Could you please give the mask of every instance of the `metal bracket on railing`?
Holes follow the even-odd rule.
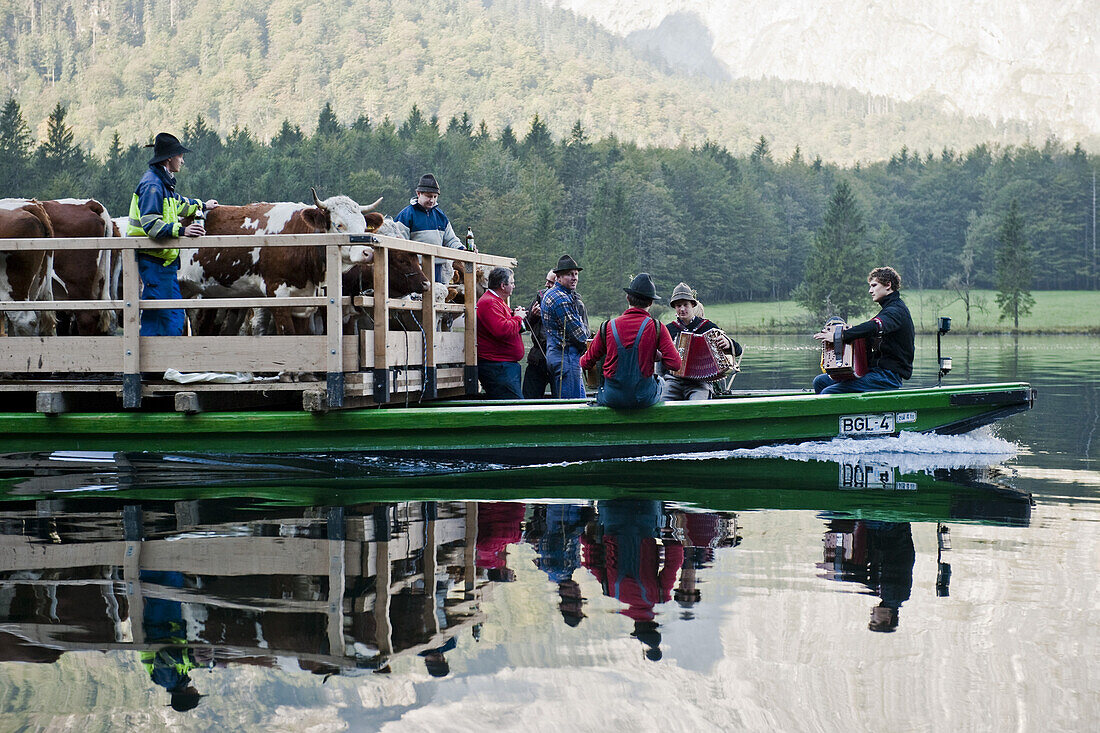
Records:
[[[437,368],[434,366],[424,368],[423,377],[422,394],[422,398],[427,399],[434,399],[438,396],[437,381]]]
[[[370,234],[366,234],[362,235],[349,235],[349,244],[378,244],[381,242],[377,238]]]
[[[380,404],[389,402],[391,395],[389,381],[389,369],[375,367],[373,370],[373,396],[374,402]]]
[[[122,374],[122,397],[124,409],[132,409],[140,407],[141,403],[141,374]]]
[[[477,365],[465,365],[464,376],[465,396],[476,397],[478,393],[478,386]]]
[[[329,407],[342,407],[345,388],[345,375],[340,371],[335,373],[327,373],[327,399]]]

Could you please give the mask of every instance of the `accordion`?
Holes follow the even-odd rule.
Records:
[[[699,334],[684,331],[679,334],[676,345],[682,361],[681,368],[671,373],[675,376],[695,380],[712,382],[721,380],[735,368],[730,356],[722,350],[722,334],[718,329],[713,328],[703,333]]]
[[[861,338],[845,343],[840,336],[846,325],[842,320],[833,318],[825,324],[825,328],[831,330],[834,336],[832,341],[822,341],[822,351],[821,366],[824,372],[835,380],[842,381],[849,381],[863,376],[870,371],[866,340]]]

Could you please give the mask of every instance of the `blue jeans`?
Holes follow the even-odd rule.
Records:
[[[138,255],[137,260],[141,285],[141,298],[150,300],[177,299],[182,298],[177,276],[179,265],[179,257],[171,265],[165,266],[162,260]],[[185,311],[181,309],[142,309],[140,317],[140,336],[182,336],[184,332]]]
[[[903,380],[893,372],[885,369],[875,368],[863,376],[853,380],[841,381],[835,380],[827,374],[820,374],[813,380],[813,387],[816,394],[828,394],[855,393],[901,389]]]
[[[547,371],[549,372],[551,393],[554,398],[570,399],[586,397],[585,387],[582,372],[579,364],[582,351],[572,346],[567,346],[563,352],[560,346],[547,345]]]
[[[519,362],[496,362],[479,360],[477,365],[478,369],[478,379],[485,391],[487,399],[524,399],[521,390],[521,368]]]

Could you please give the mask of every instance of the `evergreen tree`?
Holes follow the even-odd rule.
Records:
[[[25,179],[29,172],[32,146],[33,142],[29,128],[25,122],[18,103],[11,97],[0,112],[0,196],[21,196],[20,188],[31,183]]]
[[[548,163],[552,161],[553,145],[553,140],[547,127],[537,114],[532,119],[530,128],[522,143],[522,150],[526,156],[539,156]]]
[[[634,239],[626,193],[622,184],[615,175],[607,175],[599,182],[588,218],[589,232],[581,264],[584,268],[580,291],[591,315],[606,316],[620,313],[626,306],[622,290],[638,272],[637,254],[633,246]]]
[[[84,152],[74,143],[74,131],[64,122],[68,111],[58,102],[47,121],[47,131],[46,138],[39,147],[38,151],[41,164],[40,171],[47,179],[62,172],[70,172],[78,176],[85,160]]]
[[[805,278],[797,293],[797,300],[818,318],[825,318],[836,315],[846,320],[851,316],[864,310],[866,304],[864,283],[869,267],[864,223],[857,201],[847,181],[842,179],[837,185],[825,213],[823,223],[812,245],[806,266]]]
[[[334,137],[338,135],[342,132],[342,128],[332,108],[331,103],[326,102],[319,114],[316,135],[319,137]]]
[[[1012,316],[1015,330],[1019,329],[1019,316],[1029,314],[1034,303],[1034,299],[1030,291],[1033,275],[1032,269],[1033,263],[1032,251],[1024,233],[1024,225],[1017,202],[1014,198],[998,232],[999,246],[996,259],[996,273],[998,293],[996,299],[1001,311],[1001,320]]]
[[[772,158],[771,153],[770,146],[765,136],[761,135],[754,147],[753,151],[750,155],[750,160],[755,163],[760,163],[766,161],[770,162]]]

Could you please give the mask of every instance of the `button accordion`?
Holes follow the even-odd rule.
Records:
[[[863,376],[870,371],[866,339],[861,338],[846,342],[842,339],[842,333],[847,323],[834,317],[825,324],[825,328],[833,333],[833,341],[822,341],[822,349],[821,366],[824,372],[837,381],[849,381]]]
[[[722,350],[722,332],[718,329],[712,328],[702,333],[682,332],[678,336],[676,345],[682,361],[681,368],[671,373],[675,376],[688,379],[711,382],[719,381],[728,375],[735,368],[730,356]]]

